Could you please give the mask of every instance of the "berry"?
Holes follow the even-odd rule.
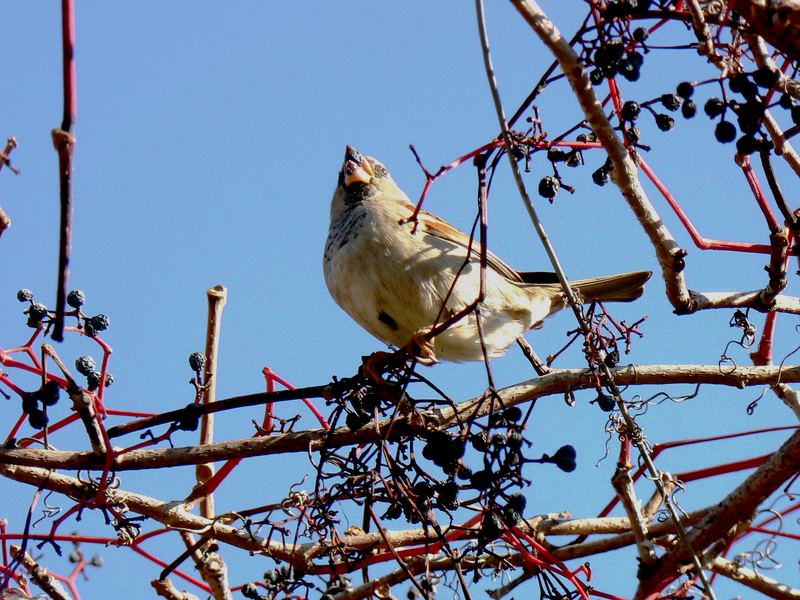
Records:
[[[571,472],[575,470],[576,466],[576,452],[573,446],[569,445],[565,445],[560,448],[557,451],[551,458],[551,462],[564,472]]]
[[[38,303],[32,303],[28,311],[27,325],[34,328],[39,327],[47,315],[47,309],[45,305]]]
[[[753,80],[759,87],[766,88],[771,88],[777,84],[780,78],[780,74],[777,70],[773,70],[768,67],[762,67],[753,72]]]
[[[640,69],[631,58],[626,58],[619,61],[618,68],[619,73],[627,80],[631,82],[637,81],[640,77]]]
[[[568,167],[574,168],[580,166],[583,162],[581,151],[574,149],[568,153],[565,163]]]
[[[692,83],[685,81],[678,84],[676,91],[677,95],[684,99],[687,99],[691,98],[694,92],[694,87]]]
[[[507,437],[507,445],[511,450],[516,451],[520,450],[522,446],[523,440],[522,434],[517,431],[511,431]]]
[[[596,399],[590,402],[592,403],[596,403],[601,410],[605,412],[609,412],[613,410],[615,406],[615,402],[613,398],[607,395],[600,391]]]
[[[779,97],[778,104],[780,107],[788,110],[792,108],[794,104],[792,97],[788,94],[784,93]]]
[[[759,129],[760,123],[764,115],[764,107],[760,100],[751,100],[739,106],[737,110],[737,122],[740,128],[743,133],[754,133]]]
[[[663,94],[660,98],[661,104],[667,109],[674,112],[681,106],[681,100],[679,96],[675,94]]]
[[[196,431],[199,426],[199,422],[201,414],[201,409],[199,405],[192,403],[186,406],[183,410],[180,418],[176,424],[177,429],[185,431]]]
[[[639,115],[641,111],[640,105],[634,101],[626,101],[623,105],[621,109],[620,114],[623,120],[631,122],[635,121]]]
[[[517,422],[522,418],[522,409],[517,406],[511,406],[513,407],[506,408],[503,413],[505,417],[508,421]]]
[[[603,186],[607,184],[610,178],[608,170],[603,166],[595,170],[592,174],[592,179],[595,184],[599,186]]]
[[[791,116],[792,122],[796,125],[800,125],[800,105],[796,106],[791,107]]]
[[[589,78],[592,85],[598,85],[603,82],[604,77],[603,72],[599,69],[593,69],[589,74]]]
[[[104,314],[99,314],[95,316],[90,318],[89,321],[94,331],[99,332],[106,330],[110,325],[110,320],[108,316]]]
[[[84,305],[86,301],[86,298],[84,292],[80,290],[71,290],[67,296],[66,302],[70,306],[77,309]]]
[[[556,196],[560,188],[560,182],[555,176],[548,176],[541,179],[538,186],[538,193],[545,198],[551,200]]]
[[[627,57],[629,61],[638,68],[642,67],[644,60],[644,58],[642,54],[636,51],[633,51],[628,53]]]
[[[639,43],[645,42],[649,38],[649,33],[647,29],[643,27],[638,27],[632,32],[632,36],[635,41]]]
[[[668,115],[659,113],[655,117],[657,127],[662,131],[666,132],[670,130],[674,127],[675,123],[674,119]]]
[[[620,354],[618,350],[615,349],[610,351],[606,354],[603,363],[610,368],[616,367],[620,360]]]
[[[100,385],[100,380],[101,374],[95,370],[92,374],[87,375],[87,386],[89,391],[93,391],[97,389]]]
[[[740,73],[730,77],[728,83],[730,90],[735,93],[743,93],[749,82],[749,80],[745,74]]]
[[[725,104],[722,100],[718,98],[713,97],[706,101],[704,107],[704,111],[706,115],[712,119],[722,114],[725,110]]]
[[[437,498],[437,505],[441,508],[449,510],[455,510],[458,506],[458,500],[459,486],[453,481],[447,481],[436,486]]]
[[[365,413],[360,413],[352,412],[347,414],[346,419],[346,426],[352,431],[356,431],[368,423],[370,419],[369,415]]]
[[[715,138],[722,143],[729,143],[736,139],[736,127],[732,123],[723,120],[718,123],[715,129]]]
[[[477,490],[481,491],[489,488],[494,480],[494,475],[491,471],[484,469],[473,473],[470,478],[471,485]]]
[[[49,420],[48,416],[42,409],[37,409],[29,413],[28,421],[31,427],[35,429],[43,429],[48,424]]]
[[[629,139],[631,143],[635,144],[639,142],[641,138],[641,133],[639,129],[635,127],[631,127],[627,129],[627,134]],[[612,166],[608,165],[604,167],[610,172]]]
[[[241,590],[242,595],[246,598],[253,600],[259,600],[260,596],[258,588],[254,582],[250,582],[242,586]]]
[[[526,498],[519,492],[514,492],[508,496],[506,507],[512,510],[514,510],[520,513],[524,512],[527,502]]]
[[[413,490],[416,496],[424,499],[431,498],[434,494],[434,490],[430,483],[424,480],[420,480],[413,486]]]
[[[106,373],[105,387],[107,387],[111,386],[114,382],[114,376],[110,373]]]
[[[23,392],[21,397],[22,401],[22,409],[24,413],[29,414],[39,410],[38,403],[39,398],[40,400],[40,391],[39,390],[32,392]]]
[[[77,371],[83,375],[88,377],[89,375],[93,374],[96,368],[96,364],[94,360],[91,356],[82,356],[75,360],[75,366]]]
[[[18,301],[22,302],[31,301],[33,297],[33,294],[31,290],[23,288],[18,291],[16,296]]]
[[[512,527],[517,525],[521,521],[521,517],[520,513],[513,509],[509,509],[505,507],[502,512],[503,519],[507,525]]]
[[[547,160],[554,163],[559,162],[564,162],[567,158],[567,152],[558,148],[550,147],[547,152]]]
[[[681,111],[683,118],[690,119],[696,116],[697,111],[697,107],[694,101],[690,100],[685,100],[681,107]]]
[[[474,449],[481,452],[488,450],[488,438],[486,432],[481,432],[473,435],[470,439],[471,444]]]
[[[737,153],[745,155],[753,154],[758,148],[758,143],[755,137],[751,134],[746,134],[739,138],[736,143]]]
[[[501,448],[506,446],[507,442],[507,436],[502,433],[495,433],[491,439],[491,444],[496,448]]]
[[[395,504],[390,504],[383,516],[383,518],[387,519],[392,520],[399,518],[402,514],[402,506],[398,503],[393,503]]]
[[[204,354],[199,352],[195,352],[190,354],[188,359],[190,367],[194,372],[198,372],[202,371],[205,365],[206,359]]]
[[[501,535],[505,528],[499,516],[492,512],[490,515],[484,517],[481,526],[479,535],[481,539],[488,541],[494,540]]]
[[[58,402],[61,389],[59,385],[56,381],[51,380],[45,383],[41,390],[41,399],[44,405],[49,406],[53,406]]]

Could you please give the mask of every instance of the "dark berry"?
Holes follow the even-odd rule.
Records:
[[[35,429],[43,429],[48,424],[49,420],[48,416],[42,409],[37,409],[29,413],[28,421],[31,427]]]
[[[641,111],[640,105],[634,101],[626,101],[623,105],[621,109],[620,114],[623,120],[631,122],[635,121],[639,115]]]
[[[643,27],[638,27],[632,32],[632,36],[635,41],[639,43],[645,42],[649,38],[649,33],[647,29]]]
[[[794,104],[792,97],[789,94],[785,93],[780,96],[778,103],[780,107],[788,110],[792,108]]]
[[[704,111],[706,115],[713,119],[720,115],[724,112],[725,108],[725,103],[720,99],[715,97],[711,97],[704,105]]]
[[[105,383],[105,387],[107,387],[111,386],[114,382],[114,377],[111,373],[107,373],[106,376]]]
[[[40,326],[47,315],[47,309],[45,305],[38,303],[32,303],[28,311],[27,325],[35,328]]]
[[[575,470],[576,466],[576,452],[573,446],[569,445],[564,445],[551,457],[551,461],[560,469],[565,472],[571,472]]]
[[[527,502],[527,501],[523,494],[519,492],[514,492],[508,496],[506,507],[507,507],[520,513],[524,512]]]
[[[777,84],[780,78],[780,74],[779,72],[768,67],[762,67],[753,72],[753,80],[759,87],[766,88],[771,88]]]
[[[24,413],[29,414],[39,410],[38,402],[41,396],[40,392],[41,391],[37,390],[32,392],[23,392],[21,397],[22,403],[22,409]]]
[[[761,120],[764,115],[764,106],[759,100],[751,100],[739,106],[737,112],[737,122],[742,133],[755,133],[759,128]]]
[[[91,356],[82,356],[75,360],[75,366],[77,371],[83,375],[88,376],[94,373],[96,368],[96,364],[94,360]]]
[[[470,480],[473,474],[472,470],[468,465],[459,464],[456,474],[457,477],[462,480]]]
[[[45,383],[41,390],[41,401],[47,406],[53,406],[58,402],[61,389],[57,382],[52,380]]]
[[[502,510],[502,516],[504,521],[508,526],[512,527],[518,525],[521,520],[521,516],[520,513],[512,509],[508,509],[507,507]]]
[[[507,442],[507,436],[502,433],[495,433],[491,439],[491,443],[494,447],[498,448],[502,448],[506,446]]]
[[[715,128],[715,138],[722,143],[729,143],[735,140],[737,134],[736,127],[731,123],[727,121],[720,121]]]
[[[681,100],[679,96],[675,94],[663,94],[660,98],[661,105],[667,109],[674,112],[681,106]]]
[[[745,74],[740,73],[730,77],[728,83],[730,90],[735,93],[742,93],[745,88],[749,82],[749,80]]]
[[[67,296],[66,302],[70,306],[77,309],[84,305],[86,301],[86,298],[84,292],[80,290],[71,290]]]
[[[741,93],[743,97],[749,100],[755,98],[758,94],[758,86],[754,83],[748,80],[744,85]]]
[[[110,320],[108,316],[104,314],[99,314],[87,320],[91,323],[92,330],[99,332],[106,330],[110,325]]]
[[[399,518],[402,514],[402,506],[398,503],[390,504],[383,516],[383,518],[387,519],[392,520]]]
[[[696,116],[697,111],[697,107],[694,101],[686,99],[683,103],[681,107],[681,111],[683,118],[690,119]]]
[[[31,290],[23,288],[18,291],[16,295],[18,301],[22,302],[31,301],[33,298],[33,294]]]
[[[619,61],[618,66],[618,73],[628,81],[633,82],[637,81],[640,77],[640,67],[635,64],[630,58],[626,58]]]
[[[590,403],[596,403],[601,410],[605,412],[609,412],[613,410],[615,406],[615,402],[613,398],[600,391],[596,399]]]
[[[641,133],[639,129],[635,127],[631,127],[627,129],[627,134],[630,142],[635,144],[639,142],[641,138]],[[603,167],[610,172],[611,166],[610,164]]]
[[[477,490],[481,491],[489,488],[494,480],[494,474],[489,470],[484,469],[471,474],[470,481],[471,485]]]
[[[241,590],[240,590],[243,596],[251,600],[259,600],[260,596],[257,585],[253,582],[249,582],[242,586]]]
[[[600,167],[592,173],[592,179],[595,184],[599,186],[604,186],[609,182],[610,176],[608,170],[604,167]]]
[[[523,441],[523,437],[521,433],[517,431],[511,431],[507,437],[507,445],[511,450],[516,451],[520,450],[522,446]]]
[[[515,422],[519,421],[522,417],[522,409],[517,406],[507,407],[503,412],[504,416],[508,421]]]
[[[481,539],[489,541],[495,539],[501,535],[505,528],[502,521],[498,515],[494,513],[487,515],[485,515],[480,528],[480,535]]]
[[[547,199],[552,200],[557,194],[560,188],[560,182],[555,176],[546,176],[539,181],[538,190],[539,195]]]
[[[618,350],[615,349],[608,352],[607,353],[603,361],[605,365],[611,368],[616,367],[620,360],[620,354]]]
[[[202,371],[205,365],[206,359],[204,354],[199,352],[195,352],[190,354],[188,359],[191,370],[197,373],[198,372]]]
[[[628,52],[627,58],[632,64],[638,68],[642,67],[644,60],[644,58],[642,54],[636,51]]]
[[[192,403],[186,406],[183,410],[180,419],[177,421],[176,426],[179,430],[186,431],[196,431],[199,426],[199,424],[201,413],[201,409],[199,405]]]
[[[755,137],[751,134],[746,134],[738,139],[736,143],[737,153],[745,155],[753,154],[758,148],[758,143]]]
[[[800,105],[796,106],[791,107],[791,116],[792,122],[796,125],[800,125]]]
[[[98,389],[100,385],[101,375],[99,372],[95,371],[87,376],[87,388],[91,391]]]
[[[347,414],[345,422],[347,427],[352,431],[356,431],[361,428],[369,422],[370,418],[366,413],[356,412],[351,412]]]
[[[458,502],[459,486],[453,481],[447,481],[436,486],[437,497],[437,501],[440,507],[450,510],[457,508]]]
[[[694,87],[692,83],[685,81],[678,84],[676,91],[677,95],[684,99],[687,99],[691,98],[694,92]]]
[[[665,132],[670,130],[675,126],[675,121],[670,115],[658,113],[655,117],[656,125],[660,130]]]
[[[583,162],[581,151],[574,149],[568,153],[565,163],[568,167],[574,168],[580,166]]]
[[[547,150],[547,157],[548,161],[556,163],[565,161],[567,157],[567,152],[558,148],[552,147]]]
[[[416,496],[423,498],[431,498],[434,494],[434,490],[430,483],[424,480],[420,480],[413,486],[413,490]]]
[[[599,69],[593,69],[589,74],[589,78],[592,85],[598,85],[603,82],[604,77],[603,72]]]
[[[470,441],[473,448],[478,451],[482,452],[488,449],[488,435],[484,432],[480,432],[471,436]]]

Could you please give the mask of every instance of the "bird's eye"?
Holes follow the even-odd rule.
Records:
[[[374,170],[377,176],[381,177],[385,177],[387,174],[385,167],[379,163],[375,163],[374,168]]]

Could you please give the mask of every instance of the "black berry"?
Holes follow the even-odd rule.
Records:
[[[623,120],[631,122],[635,121],[639,115],[641,111],[640,105],[634,101],[626,101],[623,105],[621,109],[620,114]]]
[[[94,359],[90,356],[82,356],[75,360],[75,366],[77,371],[83,375],[88,376],[94,373],[96,366]]]
[[[754,153],[758,148],[758,143],[755,137],[751,134],[746,134],[738,139],[736,143],[737,152],[741,154],[748,155]]]
[[[729,143],[736,139],[736,127],[731,123],[727,121],[720,121],[715,128],[715,138],[722,143]]]
[[[615,402],[613,398],[607,395],[600,391],[596,399],[591,402],[596,403],[600,409],[605,412],[609,412],[613,410],[615,406]]]
[[[31,290],[23,288],[18,291],[16,295],[18,301],[22,302],[31,301],[33,298],[33,294]]]
[[[677,95],[684,99],[688,99],[691,98],[694,92],[694,86],[689,82],[685,81],[678,84],[676,91]]]
[[[657,127],[662,131],[668,131],[672,129],[675,124],[675,120],[671,116],[664,114],[658,113],[655,117]]]
[[[632,36],[635,41],[641,43],[645,42],[649,38],[649,33],[647,29],[643,27],[638,27],[632,32]]]
[[[41,390],[41,399],[44,405],[49,406],[53,406],[58,402],[61,389],[57,382],[52,380],[45,383]]]
[[[551,200],[556,196],[560,188],[560,182],[555,176],[548,176],[541,179],[538,186],[538,193],[545,198]]]
[[[610,178],[608,170],[604,167],[600,167],[592,173],[592,179],[595,184],[599,186],[603,186],[607,184]]]
[[[674,94],[663,94],[660,98],[661,104],[667,109],[674,112],[680,108],[681,104],[681,99],[678,95]]]
[[[725,108],[725,104],[721,99],[713,97],[706,101],[704,107],[704,111],[706,115],[713,119],[720,115],[724,112]]]
[[[29,413],[28,421],[31,427],[35,429],[43,429],[48,424],[49,420],[48,416],[42,409],[37,409]]]
[[[205,365],[206,360],[204,354],[199,352],[195,352],[190,354],[188,359],[190,367],[194,372],[198,372],[202,371]]]
[[[80,290],[71,290],[67,296],[66,302],[70,306],[77,309],[84,305],[86,301],[86,298],[84,292]]]
[[[780,78],[780,73],[776,70],[771,69],[768,67],[762,67],[753,72],[753,80],[759,87],[766,88],[771,88],[777,84]]]

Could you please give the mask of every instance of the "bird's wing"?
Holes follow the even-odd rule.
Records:
[[[469,236],[438,217],[425,211],[420,211],[418,219],[423,231],[428,234],[461,247],[469,251],[476,261],[480,259],[481,248],[480,243],[474,239],[470,242]],[[487,250],[486,255],[487,265],[510,281],[519,282],[523,281],[519,273],[491,252]]]

